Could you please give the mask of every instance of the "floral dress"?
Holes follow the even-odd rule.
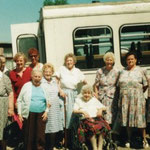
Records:
[[[113,69],[109,71],[105,68],[107,67],[102,67],[104,68],[99,69],[97,72],[95,80],[95,83],[99,90],[98,95],[99,93],[99,99],[103,105],[105,105],[107,109],[107,113],[104,117],[106,121],[110,124],[112,124],[115,119],[117,111],[117,103],[116,86],[119,75],[119,71],[117,71],[117,70],[113,68]]]
[[[150,123],[150,71],[146,70],[144,70],[144,73],[148,82],[147,96],[146,107],[147,112],[146,113],[147,119],[147,123]]]
[[[122,126],[136,127],[140,128],[144,128],[146,127],[145,108],[145,99],[143,91],[143,87],[146,86],[147,86],[147,81],[144,74],[142,69],[138,66],[134,68],[134,69],[130,71],[125,68],[125,69],[121,71],[120,76],[118,83],[118,84],[120,88],[120,94],[119,101],[121,122]]]
[[[8,95],[10,94],[11,91],[12,93],[12,88],[10,79],[4,74],[2,74],[2,76],[0,78],[0,140],[4,139],[3,138],[3,130],[6,125],[7,121],[8,113],[8,101],[9,103],[8,99]]]

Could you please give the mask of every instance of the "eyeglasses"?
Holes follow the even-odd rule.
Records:
[[[37,55],[30,55],[31,59],[33,57],[37,57]]]

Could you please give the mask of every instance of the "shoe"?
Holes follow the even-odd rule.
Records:
[[[130,143],[128,141],[125,145],[126,148],[130,148]]]
[[[147,141],[148,140],[143,140],[143,148],[145,149],[149,147],[149,145]]]

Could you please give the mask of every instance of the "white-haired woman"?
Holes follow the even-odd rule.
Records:
[[[24,132],[25,144],[25,149],[28,150],[35,150],[33,149],[40,150],[44,150],[45,148],[45,128],[48,110],[49,110],[48,106],[50,105],[49,102],[49,98],[47,90],[41,83],[42,75],[42,71],[38,69],[33,69],[31,75],[32,80],[31,82],[27,82],[22,88],[17,100],[18,107],[18,112],[20,121],[23,121],[24,125],[24,129],[25,133]]]
[[[77,114],[82,114],[83,116],[83,118],[81,122],[80,123],[78,130],[79,136],[79,140],[81,143],[85,142],[86,138],[88,140],[90,140],[93,150],[102,150],[103,142],[103,138],[104,132],[105,132],[110,129],[110,128],[107,122],[103,119],[102,114],[103,111],[106,111],[106,108],[97,98],[93,97],[93,91],[92,86],[88,85],[84,85],[86,86],[83,86],[81,91],[82,97],[80,98],[76,98],[76,100],[74,106],[73,112]],[[98,141],[97,139],[98,136]],[[104,129],[105,127],[105,131]]]
[[[112,52],[108,52],[104,55],[103,59],[105,63],[105,66],[99,69],[98,70],[96,74],[95,82],[94,87],[95,92],[99,100],[105,105],[107,109],[107,113],[104,117],[107,122],[111,125],[115,122],[112,122],[115,120],[116,114],[117,113],[116,110],[115,106],[117,106],[115,97],[116,95],[116,84],[119,76],[119,72],[113,67],[115,60],[114,54]]]

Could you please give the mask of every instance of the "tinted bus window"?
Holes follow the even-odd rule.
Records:
[[[113,39],[112,30],[107,26],[102,26],[98,27],[96,27],[80,28],[75,29],[73,34],[74,50],[74,54],[75,54],[77,58],[77,62],[76,66],[81,69],[99,68],[100,67],[104,66],[103,57],[104,54],[109,51],[113,51]]]
[[[135,53],[137,53],[138,60],[137,63],[139,65],[149,65],[150,63],[149,59],[150,57],[150,24],[134,24],[130,25],[125,25],[121,27],[120,32],[120,36],[121,54],[121,61],[123,66],[125,66],[126,65],[125,60],[125,54],[129,51],[135,51]]]

